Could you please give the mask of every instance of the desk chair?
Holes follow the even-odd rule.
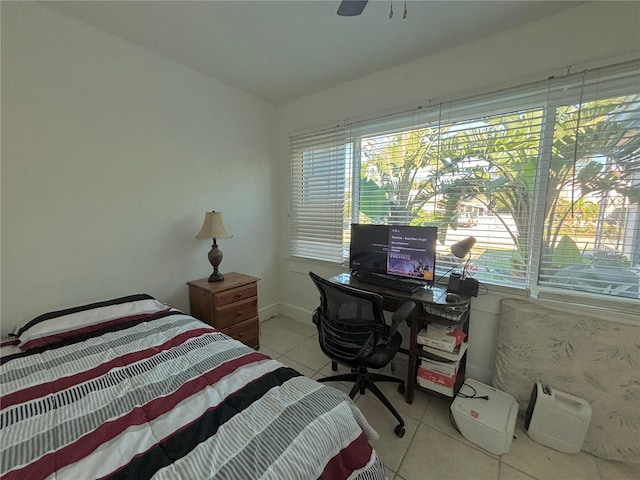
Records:
[[[391,326],[387,325],[384,318],[382,304],[383,300],[380,295],[331,282],[309,271],[310,276],[320,293],[321,305],[313,312],[313,322],[318,328],[320,348],[330,359],[351,367],[351,373],[336,375],[319,379],[320,382],[335,381],[353,381],[354,385],[349,395],[353,399],[356,393],[364,394],[367,389],[374,393],[399,422],[394,431],[398,437],[404,437],[405,431],[403,419],[374,382],[383,381],[399,383],[398,391],[404,394],[404,380],[390,376],[369,372],[368,368],[379,369],[387,365],[400,349],[402,338],[397,328],[400,323],[405,322],[416,306],[413,301],[407,301],[393,314]]]

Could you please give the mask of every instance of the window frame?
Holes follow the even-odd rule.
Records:
[[[356,122],[347,122],[333,128],[343,140],[345,153],[350,150],[351,155],[346,154],[345,159],[351,174],[348,190],[352,199],[348,202],[350,210],[349,220],[343,214],[343,224],[358,222],[360,194],[361,141],[368,135],[380,135],[396,133],[403,129],[415,129],[434,125],[443,126],[443,110],[447,110],[448,124],[465,119],[468,123],[475,118],[485,118],[533,109],[541,110],[540,136],[536,167],[534,196],[529,224],[526,278],[523,286],[509,286],[498,282],[496,286],[523,290],[537,296],[548,291],[555,293],[567,293],[566,289],[541,284],[540,278],[543,260],[542,245],[547,213],[546,207],[549,174],[556,122],[557,108],[588,100],[583,98],[585,76],[583,71],[581,79],[578,73],[559,79],[551,79],[514,88],[439,103],[431,102],[428,106]],[[348,244],[343,234],[342,257],[333,259],[306,257],[291,249],[289,253],[292,258],[319,260],[345,266],[348,259]],[[636,76],[640,70],[640,61],[634,60],[621,66],[617,65],[600,69],[607,73],[609,69],[615,73],[616,68],[634,70]],[[293,147],[291,153],[292,175],[294,164],[299,160]],[[290,219],[298,213],[293,207],[290,212]],[[313,133],[308,138],[308,145],[313,145]],[[292,134],[290,138],[294,143],[297,134]],[[489,280],[480,280],[484,283],[491,284]],[[624,95],[633,95],[628,92]]]

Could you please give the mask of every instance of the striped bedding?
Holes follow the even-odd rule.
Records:
[[[371,479],[385,478],[384,468],[368,441],[378,436],[346,394],[308,378],[179,311],[168,308],[132,321],[112,322],[103,329],[24,351],[18,348],[17,341],[4,339],[0,348],[0,382],[2,389],[0,420],[2,479],[13,479],[198,479],[337,479],[348,478]]]

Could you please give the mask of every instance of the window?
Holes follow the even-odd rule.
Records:
[[[465,267],[467,272],[483,282],[534,290],[560,289],[638,299],[640,262],[640,60],[475,97],[440,103],[381,118],[349,123],[319,132],[291,136],[291,167],[290,256],[344,263],[347,259],[350,222],[439,226],[438,275],[445,275],[452,269]],[[467,263],[450,255],[450,244],[472,235],[478,240]]]
[[[295,153],[296,160],[292,165],[292,173],[290,205],[293,213],[290,217],[290,252],[293,256],[338,262],[342,262],[343,252],[343,238],[345,234],[344,217],[347,210],[346,200],[349,188],[347,180],[350,176],[349,172],[350,162],[349,145],[343,131],[314,134],[308,139],[303,137],[292,142],[292,149]]]

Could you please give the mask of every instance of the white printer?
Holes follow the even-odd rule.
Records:
[[[518,404],[514,397],[506,393],[472,379],[466,379],[450,407],[454,421],[461,434],[470,441],[491,453],[498,455],[508,453],[512,440],[518,413]]]

